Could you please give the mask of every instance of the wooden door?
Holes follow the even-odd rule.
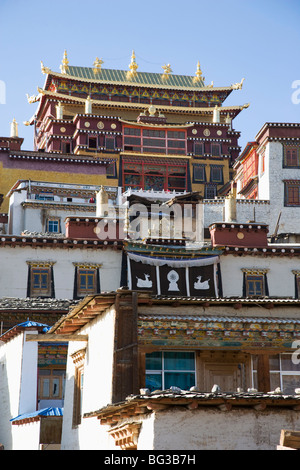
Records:
[[[215,384],[220,386],[222,392],[233,392],[237,390],[237,388],[242,386],[242,382],[240,370],[237,364],[226,364],[205,364],[205,390],[210,391]]]

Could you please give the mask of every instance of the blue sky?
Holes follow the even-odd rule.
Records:
[[[132,50],[135,50],[139,71],[162,72],[161,66],[170,62],[174,74],[194,75],[198,59],[208,85],[212,80],[215,86],[226,86],[245,78],[242,90],[232,92],[223,105],[250,103],[250,107],[244,110],[234,121],[233,127],[242,132],[239,142],[242,147],[253,139],[265,122],[300,122],[300,104],[292,103],[292,97],[300,86],[300,0],[192,0],[152,0],[147,2],[139,0],[115,1],[99,0],[54,0],[50,2],[33,0],[0,0],[0,87],[0,136],[9,136],[10,123],[15,116],[19,124],[19,135],[25,139],[23,149],[33,149],[33,130],[22,124],[35,113],[36,104],[28,104],[26,94],[37,94],[37,86],[43,87],[45,77],[40,70],[40,62],[58,72],[64,50],[67,49],[70,65],[91,66],[97,56],[104,60],[103,67],[127,70]],[[299,81],[296,89],[291,88],[294,81]],[[5,84],[5,100],[2,92]],[[300,91],[297,95],[299,102]]]

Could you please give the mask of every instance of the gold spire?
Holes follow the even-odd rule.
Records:
[[[93,70],[94,74],[96,74],[100,72],[101,70],[102,64],[104,63],[102,59],[99,59],[97,56],[93,64],[94,65],[94,69]]]
[[[193,80],[194,84],[195,83],[202,81],[204,82],[205,79],[202,75],[201,66],[200,68],[200,63],[198,60],[196,74],[194,75],[196,75]]]
[[[67,56],[67,52],[65,49],[64,53],[62,63],[60,67],[62,73],[65,74],[68,72],[69,66],[68,67],[69,62]]]
[[[132,78],[136,75],[138,67],[138,65],[135,60],[136,56],[135,57],[135,53],[133,49],[131,57],[131,61],[129,65],[129,66],[130,71],[127,72],[127,79],[131,79]]]
[[[172,70],[170,64],[168,64],[163,66],[162,65],[162,70],[163,68],[164,72],[162,76],[163,79],[167,79],[172,72]]]

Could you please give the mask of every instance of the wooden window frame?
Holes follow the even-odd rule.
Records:
[[[299,168],[300,166],[300,155],[299,146],[295,145],[285,145],[284,147],[284,151],[283,168]]]
[[[53,268],[54,262],[33,262],[29,261],[28,263],[27,261],[28,267],[27,297],[35,298],[36,297],[51,298],[55,298],[54,281],[54,277]],[[40,287],[40,288],[34,286],[35,281],[34,276],[38,275],[42,276],[43,274],[47,276],[46,287],[44,288]]]
[[[257,298],[268,297],[269,295],[267,278],[267,274],[268,270],[266,269],[254,270],[242,269],[243,273],[243,297]],[[261,288],[251,294],[250,289],[249,282],[255,282]]]
[[[83,263],[73,263],[75,267],[74,286],[73,299],[79,299],[83,298],[88,295],[92,295],[101,292],[100,287],[100,272],[101,264]],[[92,272],[93,278],[93,289],[83,289],[80,284],[81,275],[85,275],[82,271],[88,271]],[[86,276],[90,275],[90,273],[86,273]]]
[[[75,428],[81,424],[82,412],[83,397],[84,375],[84,368],[85,356],[86,350],[82,349],[75,352],[71,355],[74,365],[75,363],[74,383],[73,408],[72,427]]]
[[[79,296],[81,296],[92,295],[96,293],[97,288],[96,284],[96,280],[97,274],[96,269],[92,268],[80,268],[78,269],[77,278],[77,292]],[[89,279],[92,278],[92,288],[89,288]],[[85,286],[87,287],[82,287],[82,281],[83,277],[85,280]]]
[[[194,374],[194,385],[196,385],[197,378],[196,355],[194,351],[174,350],[170,350],[166,351],[155,351],[161,354],[161,369],[145,369],[145,376],[147,379],[147,374],[156,375],[161,377],[162,385],[162,389],[165,389],[166,374],[171,373],[175,373],[184,375],[185,374]],[[164,354],[173,353],[193,353],[194,357],[194,369],[179,369],[181,368],[173,369],[167,369],[165,365],[166,359]],[[147,361],[147,353],[145,359]]]
[[[49,368],[45,367],[39,368],[38,373],[38,396],[39,400],[63,400],[64,396],[64,384],[66,376],[65,369],[59,369],[57,366]],[[43,395],[43,383],[45,379],[49,379],[49,396]],[[57,379],[59,380],[59,394],[55,395],[52,393],[53,389],[53,381]],[[48,371],[51,373],[48,375],[42,375],[40,371]],[[63,374],[54,374],[58,369]]]
[[[300,207],[300,180],[291,180],[287,181],[284,181],[284,206],[287,207]]]
[[[161,176],[163,179],[163,191],[172,191],[174,190],[180,192],[187,191],[188,185],[188,164],[184,163],[182,165],[169,163],[167,162],[163,165],[160,163],[151,163],[152,173],[146,170],[148,164],[142,161],[137,164],[137,162],[123,161],[122,176],[122,184],[125,191],[129,188],[140,189],[145,190],[146,186],[146,181],[147,177],[157,177]],[[175,175],[171,172],[175,167],[183,170],[185,172],[182,174]],[[134,164],[140,165],[139,172],[126,167],[126,165],[132,165]],[[136,177],[137,183],[130,184],[126,181],[126,177],[131,177]],[[184,181],[184,187],[172,185],[171,186],[171,181],[180,181]],[[157,173],[152,170],[157,167]],[[160,171],[163,167],[165,171]]]

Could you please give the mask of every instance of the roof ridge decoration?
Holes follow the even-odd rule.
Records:
[[[193,83],[201,82],[201,80],[204,84],[205,79],[206,78],[202,76],[202,72],[200,67],[200,63],[198,60],[197,67],[195,77],[193,79]]]
[[[162,68],[164,71],[163,76],[162,74],[162,79],[165,80],[167,80],[172,72],[173,72],[171,68],[170,64],[165,64],[167,65],[162,66]]]
[[[62,63],[60,66],[60,71],[61,69],[62,74],[67,74],[69,69],[69,62],[67,56],[67,52],[65,49],[64,53]]]
[[[126,77],[129,81],[130,80],[136,76],[137,74],[138,65],[135,60],[136,58],[134,50],[133,49],[131,57],[131,61],[129,65],[129,69],[131,69],[127,72]]]
[[[100,73],[101,71],[102,65],[104,62],[103,60],[98,58],[97,56],[93,64],[94,68],[93,69],[94,75],[96,75]]]

